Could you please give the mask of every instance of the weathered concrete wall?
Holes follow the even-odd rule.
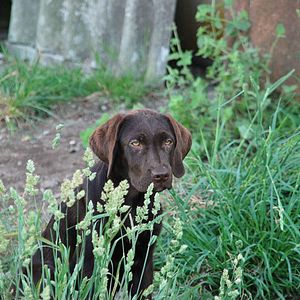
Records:
[[[38,57],[42,63],[61,62],[75,64],[83,64],[87,67],[92,67],[96,65],[96,56],[110,70],[117,75],[128,72],[132,72],[138,76],[144,74],[149,82],[164,76],[169,48],[169,42],[174,15],[176,0],[48,0],[13,0],[8,42],[8,47],[22,58],[32,60]]]

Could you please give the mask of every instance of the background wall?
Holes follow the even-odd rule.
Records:
[[[38,57],[42,63],[67,62],[74,64],[83,62],[86,67],[93,67],[96,63],[95,54],[97,53],[98,59],[102,62],[116,75],[129,71],[139,74],[146,74],[146,80],[151,81],[161,77],[165,72],[165,68],[169,51],[169,40],[171,33],[171,27],[174,17],[176,0],[88,0],[14,0],[12,4],[8,43],[8,48],[23,58],[32,60]]]

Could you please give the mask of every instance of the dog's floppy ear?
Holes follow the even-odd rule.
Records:
[[[178,178],[183,176],[185,171],[184,168],[183,164],[183,160],[189,151],[191,147],[192,143],[192,139],[189,130],[175,120],[169,115],[167,114],[166,116],[173,128],[175,134],[176,142],[174,153],[171,163],[172,169],[174,176]]]
[[[108,164],[108,171],[107,176],[109,176],[112,168],[114,157],[115,148],[117,141],[119,129],[121,124],[125,118],[125,114],[117,114],[112,118],[108,121],[96,129],[91,136],[89,142],[90,147],[95,154],[104,162]]]

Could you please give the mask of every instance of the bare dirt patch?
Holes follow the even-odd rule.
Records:
[[[103,112],[100,108],[110,109],[104,100],[100,101],[94,97],[87,98],[73,101],[64,105],[60,105],[55,108],[55,117],[50,117],[40,121],[36,122],[33,126],[24,124],[17,133],[11,134],[6,128],[2,128],[0,134],[0,177],[7,187],[13,186],[21,193],[24,186],[27,160],[31,159],[35,162],[36,168],[36,173],[40,175],[41,189],[44,190],[49,188],[58,194],[60,184],[64,178],[72,176],[73,172],[84,165],[82,161],[83,149],[80,138],[79,133],[99,118]],[[61,142],[58,148],[53,150],[52,145],[52,141],[56,133],[56,125],[63,124],[64,126],[61,132]]]

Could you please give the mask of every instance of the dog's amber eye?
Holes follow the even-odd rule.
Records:
[[[140,147],[141,145],[140,141],[136,140],[132,140],[132,142],[131,140],[129,144],[133,147]]]
[[[172,145],[173,143],[174,142],[170,139],[166,139],[168,140],[165,140],[164,144],[168,146]]]

